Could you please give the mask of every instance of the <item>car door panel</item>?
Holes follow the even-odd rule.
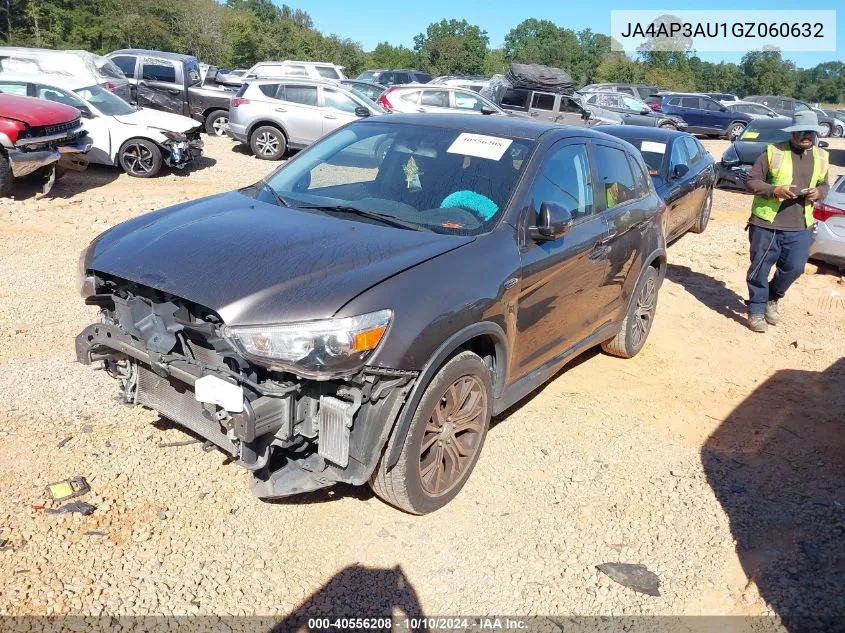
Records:
[[[322,134],[325,135],[348,123],[352,122],[358,118],[354,112],[355,108],[359,105],[346,95],[337,91],[320,87],[323,94],[322,121]]]
[[[680,178],[676,178],[672,175],[674,168],[678,165],[684,165],[689,166],[689,156],[687,147],[682,137],[676,137],[670,149],[669,160],[667,168],[665,197],[664,201],[667,206],[665,214],[665,223],[667,240],[673,239],[684,225],[692,212],[694,193],[694,189],[690,179],[690,172]]]
[[[180,65],[170,60],[158,59],[151,57],[142,57],[140,61],[140,77],[137,83],[136,97],[139,106],[185,115],[187,104],[187,98]]]
[[[274,115],[288,135],[289,143],[300,146],[308,145],[320,138],[323,134],[323,109],[318,105],[319,99],[317,86],[293,84],[280,84],[273,110]]]
[[[591,333],[597,316],[596,305],[600,287],[608,268],[601,244],[608,232],[604,217],[593,213],[594,206],[592,184],[593,173],[589,166],[589,155],[584,141],[562,141],[552,146],[544,158],[544,165],[537,177],[525,205],[526,210],[521,219],[523,242],[521,249],[522,262],[520,292],[516,322],[519,343],[516,352],[516,374],[525,375],[556,359]],[[558,202],[573,211],[574,223],[570,231],[555,240],[536,241],[528,237],[528,227],[535,223],[540,204],[545,201]]]

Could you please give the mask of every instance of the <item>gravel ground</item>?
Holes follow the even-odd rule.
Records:
[[[542,390],[495,421],[474,475],[453,503],[431,516],[409,517],[375,499],[367,488],[340,487],[281,502],[262,502],[250,496],[247,473],[197,444],[164,446],[191,438],[150,411],[119,406],[113,380],[74,361],[73,337],[95,317],[74,291],[77,254],[96,234],[122,220],[158,207],[250,184],[276,167],[246,155],[227,139],[206,139],[206,157],[190,171],[141,181],[102,167],[64,177],[47,199],[21,188],[19,199],[0,202],[0,524],[0,615],[196,614],[281,616],[324,612],[377,616],[397,611],[420,614],[761,615],[845,614],[842,538],[845,534],[843,358],[845,351],[845,289],[838,274],[826,269],[801,277],[783,304],[785,322],[766,335],[754,335],[741,322],[748,240],[743,228],[751,200],[739,194],[716,191],[711,223],[704,235],[686,235],[670,248],[671,263],[649,343],[637,358],[626,361],[589,351]],[[91,516],[51,515],[44,485],[77,474],[86,476],[93,491],[80,499],[98,507]],[[596,565],[608,562],[641,563],[660,577],[659,598],[632,592],[597,571]],[[833,174],[843,173],[845,142],[836,138]],[[717,158],[727,144],[705,140]]]

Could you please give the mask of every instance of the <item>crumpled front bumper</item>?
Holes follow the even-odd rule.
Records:
[[[202,155],[204,144],[201,139],[192,139],[185,141],[176,141],[165,144],[171,153],[165,157],[165,161],[168,166],[180,169],[184,167],[190,162],[198,158]]]
[[[78,155],[88,152],[92,145],[90,139],[86,138],[70,144],[33,151],[25,151],[15,148],[8,150],[8,155],[14,178],[25,177],[41,168],[74,156],[78,161]],[[87,165],[87,160],[83,163]]]
[[[746,192],[746,185],[752,165],[729,166],[719,161],[716,165],[717,175],[715,187],[725,189],[742,192]]]

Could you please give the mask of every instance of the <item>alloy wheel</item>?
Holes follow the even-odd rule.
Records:
[[[423,490],[429,495],[437,497],[446,494],[456,486],[473,463],[483,437],[487,407],[487,393],[482,383],[476,376],[464,375],[451,384],[435,406],[424,430],[420,452],[419,475]]]
[[[122,155],[123,161],[129,171],[134,174],[145,174],[151,172],[153,168],[155,160],[152,152],[146,147],[140,144],[132,143],[125,147]]]
[[[704,206],[701,212],[701,219],[700,223],[702,227],[708,223],[711,212],[712,206],[712,194],[709,194],[705,201]]]
[[[224,136],[226,133],[226,128],[228,124],[228,118],[224,117],[218,117],[213,121],[212,125],[214,132],[215,136]]]
[[[255,144],[261,154],[267,156],[271,156],[278,152],[280,145],[278,137],[268,132],[262,132],[256,139]]]
[[[637,299],[633,327],[631,334],[633,346],[638,349],[644,342],[650,330],[654,315],[656,305],[657,289],[656,281],[653,277],[649,277],[643,287]]]

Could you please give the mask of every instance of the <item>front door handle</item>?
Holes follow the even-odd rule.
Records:
[[[335,116],[331,114],[327,114],[323,116],[325,117],[323,118],[328,119],[336,119],[336,116]]]
[[[418,112],[422,112],[422,113],[426,112],[426,109],[424,107],[420,107],[416,109]]]
[[[288,111],[284,108],[282,107],[279,107],[275,108],[275,111],[280,112],[286,112]]]

